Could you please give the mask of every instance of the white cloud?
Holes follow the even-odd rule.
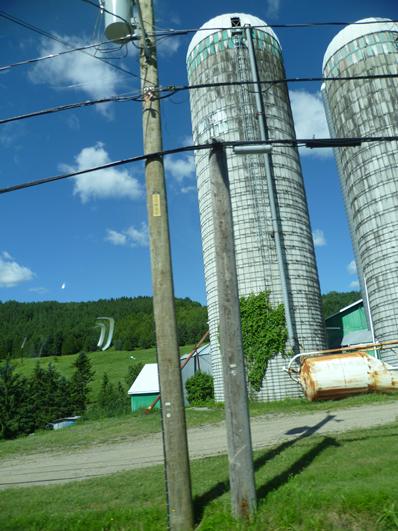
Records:
[[[197,191],[196,190],[196,186],[184,186],[186,187],[181,187],[180,192],[181,190],[181,193],[185,194],[193,192]]]
[[[21,283],[33,279],[34,274],[29,268],[20,265],[12,258],[10,254],[5,251],[0,254],[0,287],[13,287]]]
[[[148,229],[146,223],[141,223],[140,227],[138,228],[131,226],[119,232],[115,230],[111,229],[107,229],[105,240],[109,242],[114,245],[119,246],[142,247],[148,246]]]
[[[27,291],[34,293],[38,295],[40,295],[44,294],[48,292],[48,289],[44,287],[32,287],[34,288],[29,288],[29,290]]]
[[[108,241],[114,245],[119,246],[123,246],[127,244],[127,238],[126,234],[119,232],[116,231],[112,229],[107,229],[107,233],[105,239],[107,241]]]
[[[357,275],[357,266],[355,260],[352,260],[347,266],[347,270],[349,274],[353,275]]]
[[[84,92],[91,98],[98,99],[116,94],[117,88],[121,83],[121,75],[109,65],[82,52],[73,52],[40,62],[33,66],[28,76],[32,82],[39,84],[49,84],[54,88],[79,90]],[[68,42],[68,47],[56,41],[43,40],[39,51],[40,55],[56,54],[66,49],[82,46],[86,43],[74,36],[59,36],[62,40]],[[94,107],[103,114],[109,115],[109,104],[102,104]],[[86,52],[93,54],[93,49]]]
[[[80,128],[80,121],[78,117],[74,114],[70,114],[66,119],[66,123],[69,128],[73,130],[79,130]]]
[[[304,90],[292,91],[289,92],[291,102],[295,128],[297,138],[329,138],[329,132],[322,100],[320,93],[311,93]],[[333,156],[332,148],[326,148],[318,149],[300,148],[301,155],[313,155],[321,157]]]
[[[349,286],[352,289],[358,289],[359,287],[359,281],[357,280],[355,280],[351,282]]]
[[[91,199],[98,199],[119,198],[126,197],[132,199],[136,199],[142,196],[142,187],[136,178],[132,176],[128,170],[114,167],[91,172],[74,177],[74,195],[78,195],[83,203],[87,202]],[[84,148],[80,152],[75,158],[75,165],[71,166],[63,164],[59,166],[62,171],[70,172],[83,170],[95,166],[99,166],[112,162],[102,143],[98,142],[96,145]]]
[[[181,43],[181,39],[176,36],[169,37],[163,38],[157,42],[157,50],[160,56],[169,57],[173,55],[177,52],[179,48]]]
[[[317,247],[325,246],[326,244],[326,239],[324,233],[321,229],[315,229],[312,234],[313,238],[314,246]]]
[[[195,169],[194,158],[192,154],[180,156],[172,155],[165,158],[165,170],[171,174],[179,184],[185,179],[190,179],[194,177]]]
[[[267,3],[266,16],[270,18],[277,18],[279,13],[280,5],[280,0],[267,0]]]
[[[191,134],[185,135],[182,139],[182,140],[181,144],[184,146],[190,146],[194,144],[192,133]]]
[[[24,128],[18,127],[17,123],[9,123],[1,126],[0,135],[0,147],[9,148],[13,145],[17,144],[17,142],[24,134]]]

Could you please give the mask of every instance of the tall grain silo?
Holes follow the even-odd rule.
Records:
[[[358,147],[340,147],[335,150],[342,188],[364,297],[368,291],[369,308],[376,340],[384,341],[398,338],[398,143],[394,141],[364,143]],[[365,137],[398,135],[398,91],[397,78],[325,81],[322,89],[331,135],[337,137]],[[325,77],[339,77],[394,74],[398,74],[398,24],[382,18],[368,18],[348,26],[338,33],[328,46],[323,60],[323,73]],[[381,357],[385,362],[397,363],[397,355],[392,351],[381,351]]]
[[[324,348],[324,326],[322,316],[319,283],[308,211],[298,151],[295,147],[273,147],[272,157],[274,178],[280,215],[285,263],[288,274],[288,292],[293,310],[294,327],[301,349],[312,350]],[[283,301],[265,174],[264,155],[239,156],[227,151],[228,159],[239,291],[241,297],[269,289],[274,305]],[[205,23],[192,39],[187,54],[188,77],[190,85],[235,81],[247,81],[252,79],[245,33],[242,29],[245,25],[256,26],[252,33],[260,80],[285,78],[280,42],[272,30],[261,20],[248,14],[234,13],[216,17]],[[190,98],[194,144],[205,143],[216,137],[226,140],[260,140],[260,134],[253,86],[244,84],[191,89]],[[211,344],[213,372],[217,400],[223,397],[222,371],[218,339],[218,308],[213,225],[209,178],[208,152],[202,150],[196,154],[196,166]],[[287,87],[283,84],[262,85],[269,139],[296,138]],[[285,362],[280,355],[270,362],[259,398],[269,400],[300,395],[301,391],[281,370]]]

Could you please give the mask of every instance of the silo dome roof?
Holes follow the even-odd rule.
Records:
[[[322,69],[323,71],[330,57],[332,56],[341,48],[350,42],[365,35],[382,31],[393,31],[398,32],[398,24],[391,21],[391,19],[374,17],[362,19],[353,24],[347,26],[336,35],[330,43],[325,53],[323,61]]]
[[[231,28],[231,18],[239,17],[241,22],[241,26],[248,24],[255,26],[263,26],[261,30],[271,35],[280,44],[279,40],[272,29],[262,20],[255,16],[243,13],[231,13],[220,15],[211,19],[201,26],[200,31],[196,32],[193,37],[188,48],[187,57],[188,57],[193,49],[203,40],[210,35],[216,33],[221,28]]]

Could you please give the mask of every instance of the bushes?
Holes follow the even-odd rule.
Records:
[[[71,396],[72,402],[75,408],[76,414],[81,414],[85,412],[87,408],[89,390],[90,392],[89,384],[93,379],[95,373],[91,368],[91,363],[89,358],[85,352],[80,352],[73,365],[76,368],[71,380]]]
[[[128,367],[126,376],[124,379],[124,384],[118,381],[116,385],[110,381],[107,373],[104,373],[103,376],[101,388],[97,396],[96,402],[87,415],[91,418],[115,416],[127,413],[130,409],[130,404],[127,392],[130,387],[137,377],[144,365],[142,362],[136,362]]]
[[[187,392],[187,399],[191,405],[207,401],[214,399],[214,392],[213,377],[206,373],[199,371],[187,380],[185,385]]]
[[[138,376],[144,366],[144,363],[140,362],[136,362],[128,367],[127,375],[125,379],[125,381],[126,385],[127,385],[129,389]]]
[[[84,413],[87,407],[87,399],[89,390],[88,385],[94,374],[91,368],[90,360],[85,353],[81,353],[75,363],[75,371],[70,381],[64,377],[50,364],[44,368],[37,364],[30,378],[26,378],[16,374],[13,366],[8,359],[0,368],[0,438],[12,438],[22,434],[27,434],[39,429],[45,428],[48,422],[67,416]]]
[[[21,433],[29,433],[31,430],[29,419],[30,416],[28,412],[29,406],[28,386],[26,378],[19,375],[14,372],[14,368],[8,360],[0,367],[0,438],[11,438]]]
[[[241,322],[242,330],[243,347],[250,387],[251,391],[259,392],[268,364],[269,360],[279,352],[284,353],[287,339],[287,330],[285,324],[284,308],[282,304],[274,307],[271,305],[268,292],[262,292],[256,295],[250,295],[240,299]]]
[[[107,373],[104,373],[101,388],[98,394],[96,403],[90,416],[116,416],[128,412],[129,408],[129,402],[127,396],[127,391],[119,380],[116,386],[110,381]]]

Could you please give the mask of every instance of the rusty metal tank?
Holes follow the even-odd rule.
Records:
[[[331,399],[373,391],[385,392],[398,391],[398,369],[373,357],[364,352],[350,352],[337,354],[308,357],[301,360],[300,368],[297,373],[298,377],[291,376],[302,385],[306,397],[311,400]]]

